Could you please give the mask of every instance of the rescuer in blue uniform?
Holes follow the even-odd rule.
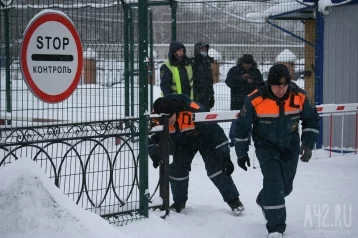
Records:
[[[269,73],[268,80],[258,85],[258,88],[246,97],[244,104],[236,121],[235,140],[235,148],[238,159],[238,165],[246,171],[250,163],[248,155],[249,143],[249,134],[252,127],[252,136],[257,156],[263,176],[263,187],[257,197],[256,203],[261,207],[267,221],[266,227],[269,233],[268,237],[281,237],[286,228],[286,216],[285,197],[289,195],[293,188],[293,182],[296,172],[299,155],[302,162],[308,162],[312,155],[312,150],[316,141],[319,130],[319,118],[315,105],[311,103],[307,97],[306,92],[291,81],[288,68],[280,63],[271,67]],[[299,127],[299,121],[302,120],[302,133],[300,142]]]

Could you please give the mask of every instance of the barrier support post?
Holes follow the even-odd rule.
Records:
[[[330,118],[330,149],[329,158],[331,158],[332,154],[332,142],[333,126],[333,116],[331,113]]]

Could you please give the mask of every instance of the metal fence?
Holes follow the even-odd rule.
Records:
[[[292,77],[309,92],[310,98],[314,97],[314,49],[309,43],[314,41],[315,29],[311,14],[303,15],[295,13],[261,21],[248,20],[248,14],[262,12],[278,5],[275,1],[207,1],[199,2],[153,1],[77,0],[73,1],[35,0],[14,0],[8,5],[2,4],[0,10],[0,99],[1,145],[0,165],[7,165],[15,158],[30,157],[48,170],[56,185],[83,207],[121,224],[148,215],[148,198],[146,191],[148,184],[147,152],[148,114],[153,98],[153,89],[147,85],[147,73],[152,79],[148,81],[159,85],[159,67],[167,58],[169,43],[173,40],[181,41],[186,46],[188,56],[193,56],[193,47],[196,42],[203,41],[210,44],[210,55],[214,57],[215,101],[214,110],[228,110],[230,106],[230,91],[224,82],[228,71],[242,54],[252,54],[265,79],[270,66],[277,62],[283,62],[291,69]],[[23,34],[30,20],[43,9],[61,10],[71,18],[81,38],[84,52],[83,72],[80,83],[71,97],[59,104],[47,104],[38,99],[29,91],[21,73],[19,55]],[[76,180],[77,191],[64,184]],[[222,126],[228,131],[228,122]],[[161,177],[166,173],[161,170]]]
[[[82,208],[96,213],[114,223],[120,224],[143,217],[143,213],[140,213],[139,176],[138,143],[136,143],[139,135],[138,131],[133,131],[133,124],[138,124],[138,120],[107,121],[34,126],[30,127],[5,128],[1,129],[0,156],[0,167],[10,165],[18,160],[20,164],[22,160],[29,159],[37,163],[52,180],[60,190]]]
[[[145,149],[139,154],[140,148],[145,148],[148,128],[148,116],[143,113],[147,106],[147,96],[138,89],[147,89],[147,84],[138,81],[138,41],[139,37],[137,27],[138,18],[137,9],[125,7],[116,1],[61,1],[37,1],[8,1],[9,5],[3,5],[1,0],[0,19],[0,54],[1,58],[0,77],[0,148],[0,166],[6,166],[18,159],[31,159],[39,164],[63,192],[83,208],[94,212],[114,223],[121,224],[148,216],[147,171],[147,153]],[[74,93],[65,101],[55,104],[45,103],[33,95],[28,88],[21,72],[19,54],[24,31],[31,20],[38,12],[49,9],[62,11],[72,20],[81,38],[84,58],[81,80]]]
[[[1,68],[1,100],[0,111],[12,113],[6,119],[21,118],[25,121],[31,121],[31,117],[46,120],[71,121],[79,122],[83,121],[112,119],[121,116],[126,112],[130,115],[138,114],[135,110],[138,106],[138,101],[132,101],[132,105],[125,109],[124,84],[123,33],[123,11],[121,5],[92,3],[88,1],[85,5],[80,4],[66,5],[61,4],[51,5],[51,1],[38,1],[31,4],[21,4],[15,1],[11,6],[0,11],[1,26],[0,51],[0,56],[9,56],[10,62],[9,69]],[[29,91],[22,77],[19,59],[20,48],[23,34],[27,25],[36,14],[45,9],[61,10],[72,19],[82,40],[84,55],[83,71],[80,84],[74,94],[67,100],[58,104],[47,104],[34,97]],[[133,90],[138,90],[138,84],[133,84]]]

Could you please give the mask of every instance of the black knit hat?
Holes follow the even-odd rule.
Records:
[[[285,85],[290,83],[291,79],[291,77],[288,69],[285,65],[281,64],[275,64],[270,68],[268,78],[268,84],[271,85]]]
[[[253,56],[250,54],[245,54],[243,55],[241,60],[243,64],[253,64]]]
[[[159,114],[163,113],[168,114],[171,116],[175,113],[177,113],[184,110],[184,107],[182,102],[165,97],[160,97],[162,98],[159,98],[154,102],[153,107],[154,113]]]

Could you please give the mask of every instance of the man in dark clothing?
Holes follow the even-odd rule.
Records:
[[[161,81],[160,83],[160,87],[164,96],[166,95],[175,93],[180,94],[184,94],[188,95],[193,100],[193,72],[192,68],[191,61],[186,54],[186,50],[183,44],[175,41],[170,44],[168,55],[168,60],[161,66],[160,71],[160,77]]]
[[[266,227],[269,233],[268,237],[281,237],[286,228],[286,218],[285,197],[289,195],[293,188],[293,182],[296,172],[299,155],[302,162],[308,162],[312,155],[312,150],[316,142],[319,131],[319,116],[313,103],[311,103],[307,97],[306,92],[291,81],[288,68],[280,63],[271,67],[268,76],[268,80],[258,85],[258,89],[246,97],[244,104],[236,121],[235,141],[236,140],[235,148],[238,159],[238,165],[246,171],[247,169],[246,165],[250,167],[250,160],[248,156],[249,144],[249,133],[252,127],[252,136],[256,151],[256,155],[259,161],[263,178],[263,188],[258,195],[256,202],[261,208],[267,221]],[[300,145],[299,124],[300,119],[302,123],[301,147]]]
[[[263,81],[262,75],[260,71],[257,67],[257,63],[250,54],[245,54],[237,60],[237,65],[231,68],[228,73],[225,81],[231,92],[231,103],[230,110],[241,110],[245,100],[246,96],[256,89],[257,85]],[[235,125],[236,124],[232,123],[230,128],[229,137],[231,141],[230,146],[234,146],[234,137]]]
[[[194,46],[193,70],[194,78],[194,100],[200,103],[210,110],[214,105],[214,95],[213,80],[211,64],[214,59],[208,56],[209,44],[201,42],[197,42]]]
[[[202,105],[191,100],[186,95],[180,94],[172,94],[157,99],[152,106],[155,114],[165,113],[170,115],[169,124],[170,135],[172,142],[173,161],[170,165],[169,176],[174,203],[169,207],[179,213],[185,208],[188,197],[189,173],[191,170],[191,164],[195,154],[199,151],[204,161],[206,170],[208,176],[217,188],[236,216],[245,209],[239,198],[239,193],[232,179],[231,175],[234,170],[234,166],[230,157],[230,150],[228,146],[228,140],[222,128],[216,123],[203,123],[205,122],[195,123],[193,120],[193,113],[207,111]],[[159,165],[161,160],[159,152],[159,138],[154,134],[149,140],[148,152],[153,162],[155,169]]]

